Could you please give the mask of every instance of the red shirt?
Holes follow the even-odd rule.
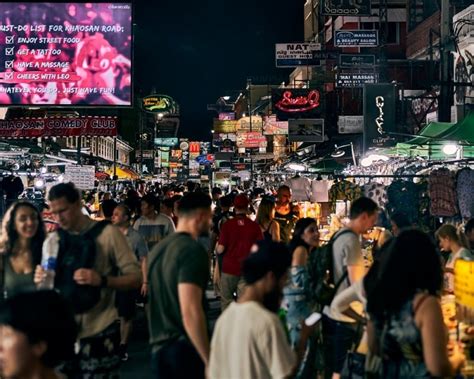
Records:
[[[233,218],[228,220],[222,225],[219,238],[219,244],[225,246],[222,271],[227,274],[238,276],[241,276],[241,265],[243,260],[250,254],[250,250],[253,244],[260,240],[263,240],[263,235],[259,225],[244,215],[238,215]]]

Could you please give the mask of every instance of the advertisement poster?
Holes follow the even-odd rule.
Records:
[[[289,142],[324,142],[324,119],[294,119],[288,121],[289,127]]]
[[[371,0],[356,0],[358,1],[350,0],[322,0],[321,7],[322,15],[331,16],[371,16]]]
[[[52,117],[50,118],[27,118],[4,120],[0,120],[0,137],[21,138],[32,138],[53,136],[58,137],[85,136],[117,136],[118,119],[114,117]]]
[[[288,133],[288,122],[286,121],[277,121],[276,117],[277,116],[273,115],[265,118],[264,123],[264,127],[263,134],[266,135],[287,135]]]
[[[394,84],[367,84],[364,88],[364,95],[363,99],[364,107],[364,151],[371,147],[384,147],[394,145],[395,139],[388,134],[395,131],[396,125],[396,90]]]
[[[182,173],[183,179],[187,179],[189,174],[189,143],[188,139],[184,138],[180,138],[179,141],[179,145],[180,149],[182,152],[182,161],[183,165],[181,173]]]
[[[132,42],[132,3],[94,3],[0,2],[0,105],[26,105],[131,106],[132,70],[131,64]]]
[[[336,30],[334,36],[335,46],[342,47],[356,47],[354,46],[363,47],[374,47],[378,46],[378,30]]]
[[[317,89],[306,89],[281,88],[277,89],[272,89],[272,113],[276,115],[278,121],[285,121],[289,119],[302,118],[314,118],[320,115],[322,110],[321,92]]]
[[[286,67],[309,66],[313,66],[320,65],[320,60],[315,58],[314,51],[318,51],[321,50],[321,44],[317,43],[283,43],[275,45],[275,55],[276,67]]]

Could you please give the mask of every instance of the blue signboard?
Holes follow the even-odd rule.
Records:
[[[378,47],[378,30],[336,30],[334,36],[334,45],[340,47]]]

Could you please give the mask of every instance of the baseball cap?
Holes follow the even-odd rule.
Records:
[[[248,197],[244,194],[240,194],[236,196],[234,200],[234,207],[238,209],[247,209],[249,205],[249,201]]]
[[[265,276],[270,271],[274,273],[277,278],[279,278],[289,269],[291,262],[291,255],[286,245],[282,243],[263,241],[259,241],[257,244],[257,251],[249,255],[242,263],[242,274],[246,283],[249,284],[253,284]]]

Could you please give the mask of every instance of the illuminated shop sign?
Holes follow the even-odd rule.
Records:
[[[312,118],[308,116],[320,115],[321,109],[321,98],[320,91],[316,89],[274,89],[272,92],[272,99],[273,113],[277,115],[277,120],[287,120],[290,118]]]
[[[173,114],[177,114],[178,112],[177,105],[175,101],[170,96],[164,95],[151,95],[143,98],[142,101],[143,110],[154,113]]]

